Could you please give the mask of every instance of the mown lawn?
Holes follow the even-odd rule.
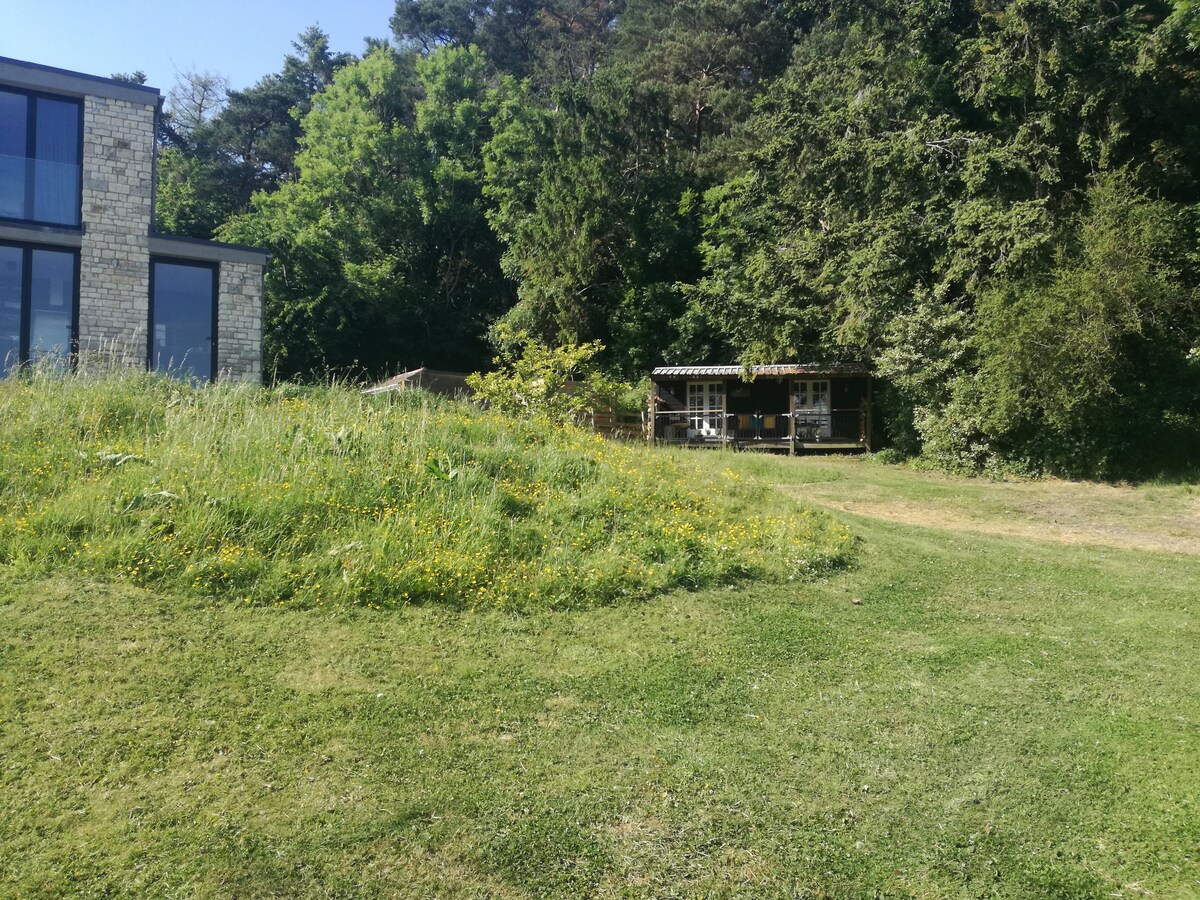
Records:
[[[578,611],[278,608],[215,603],[60,575],[2,582],[0,594],[0,895],[591,897],[799,896],[804,897],[1175,897],[1200,895],[1200,556],[1039,537],[1037,515],[1003,499],[1005,486],[926,476],[860,461],[764,459],[713,453],[710,462],[827,502],[859,503],[859,513],[838,513],[858,537],[855,566],[819,580],[668,593],[646,602]],[[1105,511],[1167,503],[1176,524],[1197,510],[1193,489],[1137,488]],[[907,517],[876,517],[862,503],[908,505]],[[1087,496],[1091,487],[1064,485],[1058,497]]]

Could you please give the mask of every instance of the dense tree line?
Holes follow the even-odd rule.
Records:
[[[163,133],[158,209],[163,229],[257,244],[272,250],[267,302],[269,366],[282,378],[356,368],[372,376],[399,366],[481,367],[501,335],[524,332],[555,345],[601,341],[610,373],[633,378],[661,362],[867,361],[877,371],[892,445],[951,467],[1118,475],[1187,466],[1200,439],[1200,259],[1196,242],[1200,200],[1200,18],[1188,0],[548,0],[398,0],[389,41],[370,41],[362,58],[334,54],[317,28],[302,34],[281,70],[246,91],[223,93],[218,79],[195,75],[172,101]]]

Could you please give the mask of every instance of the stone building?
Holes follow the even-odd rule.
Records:
[[[162,98],[156,89],[0,57],[0,374],[26,363],[93,366],[117,363],[159,370],[184,378],[262,381],[262,289],[267,253],[258,249],[158,234],[154,228],[155,131]]]

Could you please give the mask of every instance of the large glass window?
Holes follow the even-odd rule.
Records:
[[[36,105],[35,154],[33,158],[33,220],[72,225],[78,224],[81,198],[80,173],[80,105],[75,102],[37,98]]]
[[[22,364],[30,362],[65,368],[72,353],[76,326],[77,284],[76,252],[17,245],[0,245],[0,371],[6,374]]]
[[[16,219],[48,224],[75,226],[80,225],[81,187],[81,103],[76,100],[49,97],[4,89],[0,91],[0,218]]]
[[[152,266],[152,295],[150,329],[150,368],[181,378],[209,380],[215,376],[216,292],[217,268],[211,265],[177,262],[153,261]]]
[[[26,197],[28,99],[25,95],[0,91],[0,218],[21,219],[26,217]]]
[[[6,373],[21,362],[22,309],[24,252],[18,247],[0,246],[0,372]]]
[[[57,366],[65,368],[71,351],[75,302],[74,294],[75,268],[74,254],[39,249],[31,251],[30,310],[30,324],[28,350],[29,361],[51,361]]]

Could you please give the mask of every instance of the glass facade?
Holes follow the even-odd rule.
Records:
[[[184,379],[210,380],[215,377],[216,294],[217,270],[214,265],[161,261],[153,261],[151,274],[152,298],[150,317],[150,368]]]
[[[22,345],[22,328],[24,253],[21,248],[0,245],[0,371],[6,374],[15,366],[20,365]]]
[[[68,366],[75,339],[77,298],[77,253],[72,251],[6,244],[0,246],[0,371],[7,374],[24,363],[36,363],[64,369]]]
[[[0,218],[66,226],[78,226],[80,222],[81,192],[81,136],[82,104],[77,100],[50,97],[0,88]]]
[[[0,90],[0,218],[25,219],[26,197],[28,98],[24,95]]]
[[[30,322],[28,346],[28,359],[32,362],[52,362],[56,367],[66,368],[71,351],[75,314],[75,254],[56,251],[36,249],[31,251],[30,307]]]

